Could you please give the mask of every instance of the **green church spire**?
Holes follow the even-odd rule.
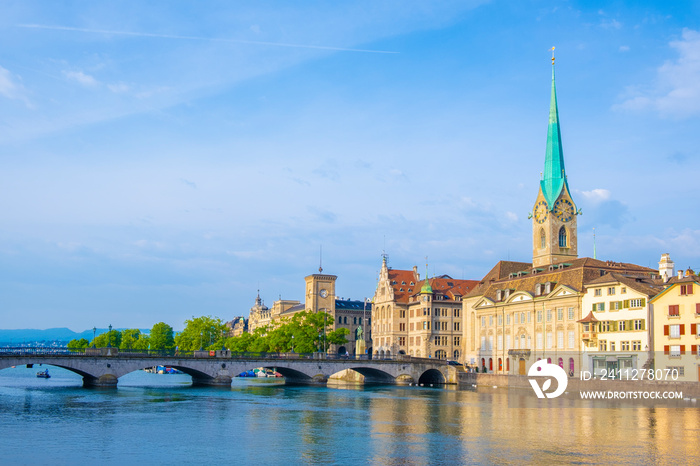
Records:
[[[565,185],[568,192],[568,185],[565,172],[563,151],[560,131],[556,93],[554,62],[554,56],[552,56],[552,77],[551,98],[547,139],[545,165],[541,185],[543,194],[547,202],[550,211],[553,207],[554,203],[559,196]]]
[[[426,269],[425,282],[421,288],[420,294],[432,294],[433,292],[432,288],[429,281],[428,275],[428,271],[427,256],[426,258]]]

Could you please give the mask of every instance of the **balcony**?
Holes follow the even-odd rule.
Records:
[[[593,331],[589,331],[587,332],[583,332],[582,335],[582,340],[585,342],[593,341],[597,340],[597,332]]]
[[[520,357],[528,359],[530,357],[531,351],[530,349],[512,349],[508,350],[508,355],[513,357],[520,358]]]

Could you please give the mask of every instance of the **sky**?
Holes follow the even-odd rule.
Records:
[[[373,296],[384,252],[391,268],[424,270],[427,256],[429,274],[479,280],[500,260],[531,261],[532,210],[543,170],[551,83],[551,47],[555,46],[557,94],[566,170],[573,198],[583,213],[578,219],[579,257],[593,257],[594,229],[597,258],[656,267],[662,253],[670,253],[678,268],[700,269],[700,217],[694,203],[700,195],[700,2],[667,1],[425,0],[289,1],[3,1],[0,5],[0,291],[0,328],[148,328],[161,320],[180,330],[191,316],[211,315],[226,321],[248,313],[258,292],[268,307],[278,298],[304,300],[304,277],[318,271],[337,275],[337,297],[359,299]]]

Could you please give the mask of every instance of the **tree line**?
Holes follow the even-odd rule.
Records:
[[[332,344],[341,345],[346,343],[349,330],[344,328],[332,330],[332,322],[327,314],[302,311],[288,318],[273,322],[250,333],[246,332],[239,336],[234,337],[230,336],[230,330],[220,318],[209,316],[193,317],[185,321],[185,330],[176,334],[170,325],[160,322],[154,325],[148,335],[136,329],[112,330],[96,336],[92,342],[84,338],[71,340],[67,345],[69,349],[78,351],[90,347],[116,347],[122,350],[180,351],[213,350],[227,349],[236,352],[286,352],[309,353],[319,351],[326,352]]]

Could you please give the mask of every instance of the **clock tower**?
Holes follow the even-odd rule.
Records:
[[[335,311],[335,283],[338,276],[327,274],[323,274],[321,268],[318,269],[320,273],[310,275],[305,277],[306,285],[305,308],[308,310],[315,313],[323,310],[333,315]]]
[[[554,58],[552,58],[552,79],[551,96],[545,164],[538,194],[531,215],[533,230],[533,268],[542,267],[577,258],[577,217],[580,213],[577,209],[571,195],[565,171],[562,144],[558,116],[558,109],[556,96],[554,66]]]

